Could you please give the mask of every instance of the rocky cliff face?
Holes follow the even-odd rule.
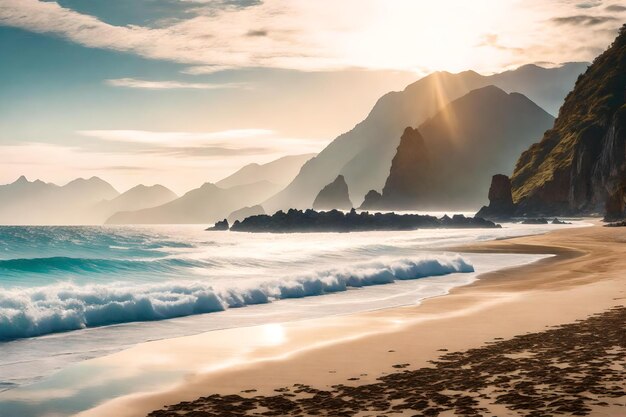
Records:
[[[607,217],[615,218],[625,216],[626,167],[626,24],[615,41],[604,53],[597,57],[585,73],[579,77],[574,88],[566,98],[552,129],[548,130],[540,142],[533,145],[520,156],[512,177],[513,197],[518,206],[518,214],[544,214],[549,215],[598,213],[607,210]]]
[[[333,182],[325,186],[318,194],[314,201],[313,206],[314,210],[330,210],[335,209],[348,210],[353,207],[349,197],[348,187],[343,176],[339,175]]]
[[[417,129],[407,127],[401,137],[397,151],[392,161],[390,172],[382,192],[382,199],[378,202],[385,207],[398,209],[411,208],[419,205],[421,199],[427,196],[428,191],[431,185],[430,178],[433,173],[430,157],[423,137]]]
[[[475,216],[491,219],[503,219],[508,218],[514,215],[516,208],[512,198],[511,183],[508,176],[500,174],[493,175],[488,197],[489,199],[489,206],[483,206]]]

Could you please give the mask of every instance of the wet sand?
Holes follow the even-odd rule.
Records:
[[[626,229],[594,227],[561,230],[543,235],[482,243],[453,250],[472,252],[535,253],[556,255],[530,265],[486,274],[471,285],[454,289],[449,295],[424,301],[422,305],[285,324],[281,330],[280,341],[254,350],[253,359],[234,363],[223,369],[199,370],[186,378],[185,382],[156,393],[127,396],[105,403],[80,415],[89,416],[171,416],[306,415],[352,416],[441,415],[487,415],[510,416],[574,415],[612,416],[626,414],[623,370],[626,363],[626,349],[624,301],[626,296]],[[144,344],[106,360],[137,360],[160,349],[172,351],[188,361],[213,352],[209,338],[220,338],[220,331],[208,334]],[[225,331],[224,336],[245,339],[257,331],[252,328]]]

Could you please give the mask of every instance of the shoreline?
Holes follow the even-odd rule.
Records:
[[[83,416],[117,415],[122,416],[140,416],[164,406],[212,394],[265,395],[277,394],[273,390],[299,384],[321,388],[347,383],[359,385],[375,382],[378,377],[397,371],[394,365],[408,362],[407,369],[424,366],[441,355],[441,349],[456,351],[476,347],[496,338],[511,338],[523,333],[543,330],[548,326],[562,325],[623,304],[625,282],[615,273],[626,265],[616,252],[626,239],[619,229],[594,226],[555,231],[546,234],[486,242],[448,249],[469,252],[555,254],[530,265],[487,273],[471,284],[455,288],[447,296],[428,299],[416,306],[394,308],[350,315],[340,319],[313,319],[315,323],[299,322],[284,325],[283,333],[290,342],[264,348],[255,353],[260,360],[232,365],[226,369],[201,372],[186,377],[186,382],[159,393],[138,394],[117,398],[78,415]],[[364,334],[338,341],[336,333],[354,327],[364,330]],[[305,346],[313,340],[319,345],[284,354],[286,348],[298,341]],[[158,343],[171,345],[178,342],[164,340]],[[328,346],[319,342],[334,338]],[[428,340],[416,336],[427,334]]]

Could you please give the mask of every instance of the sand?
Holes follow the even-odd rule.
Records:
[[[203,362],[203,367],[188,375],[184,382],[153,393],[137,394],[112,400],[80,415],[85,416],[142,416],[171,404],[169,411],[153,412],[153,416],[274,415],[496,415],[500,416],[579,415],[612,416],[626,414],[623,369],[626,359],[626,337],[624,333],[624,301],[626,297],[626,228],[606,228],[597,226],[560,230],[543,235],[488,242],[454,249],[462,251],[551,254],[555,255],[527,266],[488,273],[471,285],[456,288],[449,295],[426,300],[422,305],[291,323],[267,328],[235,329],[143,344],[102,360],[137,364],[153,356],[173,367]],[[217,365],[232,346],[241,347],[256,337],[268,338],[264,343],[258,342],[224,366],[207,367],[202,358],[213,357]],[[224,340],[221,351],[215,340]]]

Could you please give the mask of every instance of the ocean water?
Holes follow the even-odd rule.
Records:
[[[443,248],[470,242],[533,234],[568,226],[546,225],[535,226],[505,225],[504,229],[441,229],[400,232],[367,232],[347,234],[256,234],[204,231],[199,226],[41,227],[0,227],[0,391],[31,384],[72,363],[114,352],[145,341],[191,334],[219,329],[302,319],[418,303],[425,298],[446,294],[451,288],[471,282],[480,273],[537,260],[538,256],[469,254],[451,253]]]

